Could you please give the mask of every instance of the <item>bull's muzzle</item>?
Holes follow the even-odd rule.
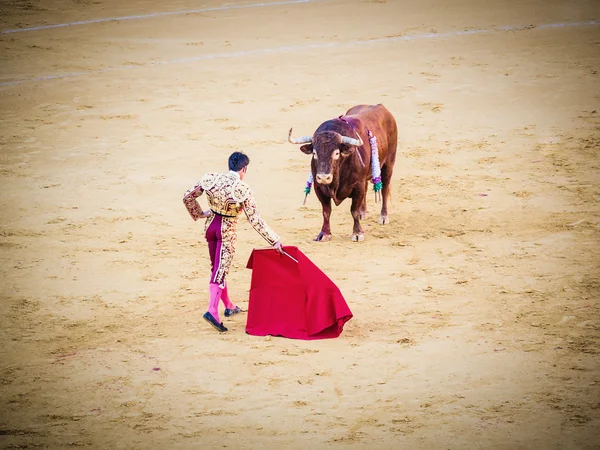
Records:
[[[320,173],[316,175],[316,179],[317,183],[326,185],[330,184],[333,180],[333,175],[331,174],[326,174]]]

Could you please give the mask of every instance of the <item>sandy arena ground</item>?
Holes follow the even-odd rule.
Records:
[[[0,5],[1,191],[0,448],[195,449],[203,448],[366,449],[598,449],[600,445],[600,54],[600,6],[597,0],[420,0],[321,0],[253,5],[253,1],[4,0]],[[231,332],[220,336],[201,319],[206,307],[209,264],[201,224],[192,222],[180,199],[205,171],[226,169],[226,157],[239,148],[251,157],[248,178],[263,216],[288,245],[296,245],[338,284],[355,316],[338,339],[312,342],[245,335],[245,314],[225,321]],[[310,159],[286,140],[290,126],[301,136],[358,103],[382,103],[397,117],[400,133],[390,225],[381,227],[371,193],[363,243],[351,243],[350,201],[333,209],[331,243],[313,243],[321,225],[321,208],[314,194],[301,206]],[[229,281],[233,299],[246,308],[251,272],[244,267],[252,250],[266,245],[244,219],[240,223],[240,243]],[[155,15],[106,22],[97,19],[150,14]],[[11,31],[81,21],[71,26]]]

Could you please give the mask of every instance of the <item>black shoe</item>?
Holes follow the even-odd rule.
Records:
[[[220,332],[225,332],[229,330],[221,323],[218,323],[216,319],[208,312],[206,312],[203,316],[204,319],[213,326],[216,330]]]
[[[225,309],[224,315],[227,317],[229,317],[239,313],[243,311],[237,306],[233,309]]]

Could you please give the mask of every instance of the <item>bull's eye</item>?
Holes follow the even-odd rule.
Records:
[[[335,161],[336,160],[340,157],[340,151],[341,150],[337,149],[332,153],[332,157]]]
[[[318,159],[318,157],[316,149],[313,149],[313,155],[314,159]]]

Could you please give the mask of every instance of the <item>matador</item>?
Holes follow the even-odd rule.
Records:
[[[207,218],[204,230],[211,262],[211,274],[209,284],[209,301],[208,310],[202,317],[220,332],[228,331],[220,320],[218,310],[219,300],[223,301],[225,308],[224,314],[227,318],[242,311],[229,298],[226,282],[226,277],[232,264],[237,238],[237,226],[239,217],[243,211],[253,228],[271,245],[278,251],[282,251],[282,245],[279,237],[260,216],[250,187],[242,181],[246,173],[249,162],[248,156],[240,152],[233,152],[228,161],[229,173],[208,173],[193,187],[186,192],[182,200],[194,221],[203,218]],[[204,193],[208,196],[209,210],[203,211],[197,199]]]

